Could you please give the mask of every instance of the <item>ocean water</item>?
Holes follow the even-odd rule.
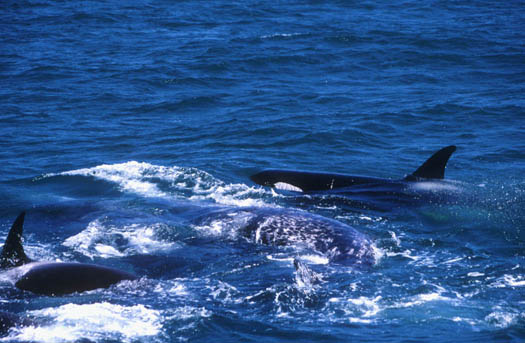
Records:
[[[90,262],[114,267],[139,275],[139,280],[122,282],[109,288],[58,297],[41,296],[18,290],[0,273],[0,309],[30,319],[35,325],[15,327],[0,338],[1,342],[307,342],[523,342],[525,338],[525,38],[524,1],[239,1],[3,1],[0,5],[0,239],[2,243],[16,215],[27,210],[24,236],[26,253],[35,260]],[[443,201],[400,202],[390,196],[378,206],[374,194],[349,195],[306,194],[275,190],[255,185],[248,176],[267,168],[343,173],[396,179],[412,172],[435,151],[452,143],[459,148],[448,163],[446,177],[454,191]],[[368,266],[339,263],[301,241],[279,246],[263,244],[242,234],[250,216],[267,211],[292,215],[282,228],[283,240],[294,238],[294,224],[309,242],[324,239],[303,228],[303,219],[335,221],[352,227],[372,242],[376,262]]]

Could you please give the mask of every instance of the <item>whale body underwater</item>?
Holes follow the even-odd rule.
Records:
[[[374,243],[367,236],[350,226],[338,221],[296,209],[268,208],[244,208],[220,209],[197,219],[197,224],[213,226],[218,224],[234,226],[241,236],[252,242],[266,245],[303,247],[324,255],[331,261],[342,263],[370,265],[376,263]],[[419,201],[423,200],[420,194],[414,197],[413,191],[428,192],[433,196],[436,191],[455,189],[454,185],[442,184],[447,163],[456,148],[453,144],[437,151],[412,173],[400,180],[385,179],[350,175],[282,170],[265,170],[249,177],[257,184],[295,192],[347,195],[363,194],[367,196],[396,201],[413,200]]]
[[[92,264],[65,262],[33,262],[25,253],[22,244],[22,237],[25,212],[22,212],[16,219],[9,232],[0,257],[0,268],[5,269],[4,274],[19,289],[43,295],[56,296],[108,287],[123,280],[131,280],[138,279],[135,275],[109,267]]]
[[[367,200],[377,200],[417,202],[423,202],[427,197],[429,201],[442,200],[442,195],[451,196],[456,195],[460,189],[457,183],[444,180],[445,168],[450,157],[456,150],[456,146],[450,145],[439,150],[424,162],[417,170],[401,179],[389,179],[332,173],[318,173],[302,171],[268,169],[250,176],[251,180],[257,184],[287,191],[300,192],[311,194],[333,194]]]
[[[36,324],[32,320],[24,316],[21,316],[17,314],[5,311],[0,311],[0,337],[7,334],[9,330],[13,327],[31,326]]]
[[[375,247],[371,239],[353,227],[339,221],[296,209],[271,208],[263,207],[248,207],[246,208],[221,208],[194,219],[193,224],[200,227],[205,226],[211,227],[224,226],[237,238],[241,238],[251,243],[282,247],[291,247],[301,251],[306,251],[316,253],[326,257],[329,261],[343,264],[358,265],[373,265],[376,261]]]

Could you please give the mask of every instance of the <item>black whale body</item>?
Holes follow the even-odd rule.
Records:
[[[309,213],[301,210],[291,209],[259,207],[247,207],[245,208],[221,208],[198,218],[193,222],[199,226],[206,225],[213,225],[218,222],[233,229],[237,235],[253,243],[275,246],[290,246],[308,249],[323,255],[331,261],[346,264],[371,265],[375,263],[375,254],[373,242],[365,235],[354,228],[341,222],[318,215]]]
[[[438,151],[427,160],[413,173],[400,180],[383,179],[379,178],[330,173],[316,173],[297,171],[269,169],[250,176],[253,182],[263,186],[275,187],[276,184],[281,183],[291,185],[304,192],[326,191],[356,186],[369,185],[387,185],[400,183],[424,181],[426,179],[442,180],[445,176],[445,168],[450,156],[457,150],[453,144]]]
[[[455,184],[443,180],[445,176],[445,168],[450,156],[457,150],[453,144],[437,151],[414,172],[401,179],[389,179],[332,173],[316,173],[301,171],[269,169],[250,176],[251,180],[260,185],[291,191],[310,193],[334,194],[352,197],[356,199],[373,200],[405,201],[409,202],[417,197],[419,201],[427,196],[433,201],[442,190],[454,192],[457,188]]]
[[[0,266],[14,281],[15,286],[20,289],[30,291],[37,294],[50,295],[61,295],[108,287],[123,280],[133,280],[137,278],[135,275],[112,268],[98,265],[82,263],[40,262],[33,262],[26,256],[21,242],[22,236],[25,213],[23,212],[16,219],[8,235],[0,257]]]

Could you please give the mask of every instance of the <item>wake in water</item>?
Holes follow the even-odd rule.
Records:
[[[142,162],[131,161],[124,163],[109,165],[102,165],[95,167],[45,175],[43,179],[65,176],[75,176],[90,177],[96,180],[106,181],[117,186],[120,191],[130,193],[149,198],[165,198],[170,200],[185,199],[203,201],[212,201],[220,204],[242,206],[251,206],[264,205],[262,201],[258,200],[260,194],[266,193],[258,188],[250,187],[243,184],[227,184],[215,178],[206,172],[195,168],[158,166]]]
[[[30,241],[41,241],[42,246],[28,245],[28,253],[57,260],[102,262],[114,266],[125,266],[140,276],[139,280],[122,282],[105,290],[96,290],[72,297],[59,297],[48,300],[32,296],[32,310],[25,306],[26,295],[15,291],[7,283],[0,283],[0,302],[11,302],[10,311],[30,318],[32,325],[15,325],[3,340],[71,341],[89,337],[96,341],[117,340],[126,342],[160,340],[164,337],[195,338],[195,330],[202,333],[202,341],[213,336],[208,326],[219,318],[225,330],[255,322],[254,330],[262,335],[268,322],[279,327],[282,318],[293,324],[312,317],[325,326],[357,324],[357,331],[402,324],[417,330],[417,317],[431,323],[437,332],[445,332],[451,323],[470,332],[520,328],[524,321],[521,294],[524,286],[523,237],[516,223],[524,221],[517,207],[523,204],[522,192],[517,190],[511,198],[484,187],[463,185],[464,191],[476,190],[476,197],[491,195],[496,200],[465,204],[435,204],[391,210],[388,215],[338,202],[323,195],[278,194],[273,191],[244,184],[227,184],[207,173],[194,168],[168,167],[136,162],[129,162],[47,175],[33,181],[33,187],[47,189],[50,183],[67,184],[72,177],[82,179],[49,196],[55,200],[62,192],[75,194],[79,199],[91,189],[115,188],[116,193],[104,193],[106,198],[90,206],[66,198],[52,207],[35,208],[31,211],[36,218],[52,218],[62,229],[47,226],[46,220],[39,220],[41,228],[36,228]],[[506,205],[496,216],[491,208],[504,201]],[[505,264],[489,258],[507,253]],[[482,240],[480,233],[493,240],[489,243]],[[49,240],[49,232],[55,232],[57,239]],[[502,254],[499,245],[509,250]],[[489,219],[479,213],[492,214]],[[342,338],[325,333],[332,339]]]
[[[147,340],[158,335],[162,330],[161,319],[163,314],[159,311],[149,309],[142,305],[128,306],[122,306],[105,302],[79,305],[71,303],[55,308],[46,308],[39,310],[29,311],[27,316],[33,318],[32,325],[13,329],[8,339],[12,341],[64,342],[77,340],[83,338],[95,341],[101,341],[112,340],[124,342],[134,342],[138,340]]]

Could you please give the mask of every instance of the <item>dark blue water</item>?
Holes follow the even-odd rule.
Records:
[[[0,309],[32,319],[36,326],[13,328],[1,341],[18,342],[210,342],[290,342],[358,341],[363,342],[522,342],[525,338],[525,65],[524,2],[471,1],[287,1],[283,2],[133,1],[112,2],[90,1],[3,1],[0,5],[0,235],[2,243],[16,214],[26,209],[25,250],[32,259],[99,263],[128,271],[142,277],[104,289],[60,297],[39,296],[16,289],[6,277],[0,277]],[[447,201],[407,204],[393,200],[377,207],[373,195],[350,199],[342,195],[309,195],[275,191],[255,185],[248,176],[265,168],[336,172],[396,179],[414,171],[433,152],[452,143],[459,147],[448,164],[446,176],[459,191]],[[260,244],[241,232],[250,215],[270,209],[305,219],[334,220],[354,228],[373,242],[376,263],[356,266],[334,262],[302,241],[282,246]],[[324,239],[314,235],[305,240]]]

